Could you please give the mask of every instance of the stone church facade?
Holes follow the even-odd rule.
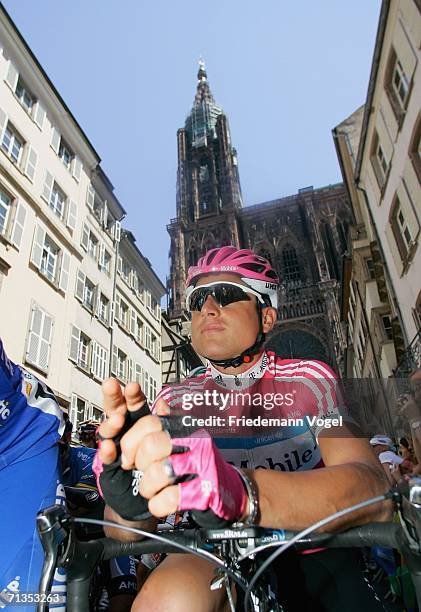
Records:
[[[182,317],[185,311],[184,286],[188,267],[196,262],[209,248],[230,244],[243,248],[250,248],[268,258],[279,274],[281,281],[277,324],[267,339],[267,347],[286,357],[298,357],[324,360],[340,370],[345,341],[340,321],[340,284],[342,280],[342,263],[347,254],[347,229],[352,219],[346,191],[342,183],[317,189],[310,187],[301,190],[296,194],[251,206],[243,206],[236,151],[231,142],[228,120],[221,107],[217,105],[211,93],[203,61],[199,66],[197,91],[192,109],[186,120],[185,127],[178,130],[177,216],[167,225],[171,240],[170,253],[171,266],[168,286],[170,318]]]

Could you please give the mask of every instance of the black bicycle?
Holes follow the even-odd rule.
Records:
[[[231,587],[234,582],[243,596],[239,598],[245,611],[276,612],[281,610],[269,579],[262,579],[275,558],[294,545],[296,549],[362,547],[380,546],[400,549],[411,572],[419,607],[421,611],[421,478],[415,478],[401,482],[399,486],[385,495],[376,497],[336,513],[298,533],[276,529],[235,525],[229,528],[215,529],[194,528],[182,529],[172,529],[153,534],[105,521],[98,521],[71,517],[62,506],[53,506],[39,513],[37,519],[38,530],[45,553],[45,560],[39,589],[41,598],[37,608],[37,612],[47,612],[51,600],[51,588],[55,570],[59,567],[67,568],[67,611],[72,612],[84,612],[90,609],[90,595],[91,583],[96,568],[101,561],[124,555],[137,555],[156,552],[163,553],[189,552],[216,564],[215,576],[210,585],[211,589],[226,588],[232,611],[237,609],[233,601]],[[374,523],[354,528],[342,533],[320,533],[315,531],[341,516],[386,499],[393,499],[401,523]],[[78,523],[109,525],[146,536],[143,540],[135,542],[122,542],[107,538],[83,542],[76,537],[75,528]],[[261,555],[266,557],[261,563]]]

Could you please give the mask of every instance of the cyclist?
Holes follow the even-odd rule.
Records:
[[[64,500],[63,488],[60,483],[57,442],[62,434],[64,427],[62,412],[50,388],[25,369],[13,363],[7,356],[0,338],[0,486],[1,510],[0,533],[0,607],[3,608],[13,601],[13,594],[28,594],[26,601],[34,601],[33,605],[20,605],[20,610],[35,610],[36,602],[34,594],[38,593],[39,580],[44,558],[43,552],[36,530],[36,515],[39,510]],[[62,594],[65,578],[60,571],[56,573],[53,591]],[[62,605],[55,606],[51,604],[51,610],[57,608],[64,609]]]
[[[92,465],[96,450],[87,446],[74,447],[70,445],[72,426],[66,414],[66,422],[65,432],[60,442],[62,478],[66,493],[68,509],[74,516],[102,519],[104,512],[104,505],[98,494],[96,480],[92,470]],[[96,593],[98,610],[106,608],[110,612],[129,612],[137,592],[137,562],[133,556],[127,555],[101,563],[96,576]],[[78,534],[79,539],[92,539],[104,535],[97,527],[89,528],[82,527]],[[95,435],[97,424],[94,430],[90,422],[79,425],[78,432],[88,433],[88,442],[97,441],[90,435],[93,429]],[[101,608],[105,603],[102,592],[105,587],[107,598],[107,607]]]
[[[97,448],[96,432],[100,424],[100,423],[96,421],[89,420],[79,423],[77,430],[78,435],[80,442],[83,446],[95,449]]]
[[[99,431],[103,441],[96,459],[96,469],[106,502],[113,508],[114,516],[122,524],[137,518],[147,506],[154,516],[160,517],[182,510],[202,511],[212,526],[221,521],[255,523],[268,527],[299,530],[336,511],[383,492],[388,488],[384,475],[367,441],[353,436],[346,425],[332,429],[304,425],[284,427],[272,434],[233,436],[214,441],[202,431],[172,439],[168,432],[168,420],[148,415],[132,424],[135,414],[145,403],[140,387],[132,382],[122,393],[119,383],[111,379],[104,383],[104,409],[107,416]],[[293,395],[295,400],[277,411],[287,416],[318,415],[324,422],[338,411],[335,376],[327,364],[312,360],[284,359],[262,348],[266,336],[276,321],[278,279],[269,262],[249,250],[227,246],[208,251],[188,273],[186,297],[192,316],[192,343],[196,351],[208,359],[208,368],[201,378],[186,381],[182,386],[163,389],[153,407],[156,416],[182,411],[186,394],[202,393],[207,384],[224,392],[235,390],[255,396],[279,388]],[[213,574],[212,566],[188,555],[168,555],[144,584],[133,609],[182,610],[188,605],[195,610],[221,610],[227,604],[221,591],[208,591]],[[381,609],[347,553],[323,551],[298,556],[304,583],[292,594],[298,597],[304,585],[315,593],[301,608],[332,610]],[[389,505],[383,504],[330,523],[329,529],[340,529],[369,521],[389,519]],[[135,467],[142,472],[137,499],[128,491],[112,489],[110,483],[123,482]],[[117,461],[116,435],[121,448],[121,469]],[[237,406],[232,412],[241,416]]]

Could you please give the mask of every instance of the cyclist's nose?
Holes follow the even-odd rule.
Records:
[[[208,296],[201,310],[202,315],[218,316],[220,313],[220,307],[219,305],[213,297],[212,295],[208,295]]]

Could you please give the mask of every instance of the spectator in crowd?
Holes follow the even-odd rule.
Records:
[[[399,451],[399,455],[402,457],[403,461],[401,465],[401,471],[404,473],[413,473],[416,463],[416,459],[412,449],[406,437],[402,437],[400,440]]]
[[[391,485],[394,485],[401,480],[402,477],[401,466],[404,461],[402,457],[395,453],[393,449],[394,447],[393,442],[389,436],[379,434],[370,439],[370,443],[382,466]]]
[[[404,407],[404,411],[408,420],[411,430],[413,443],[414,455],[416,460],[416,464],[414,468],[413,473],[417,474],[421,473],[421,369],[419,369],[413,373],[410,379],[410,385],[411,389],[410,396]]]

